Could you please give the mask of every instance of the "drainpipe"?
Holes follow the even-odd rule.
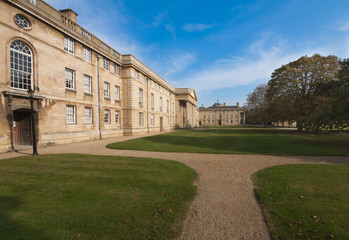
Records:
[[[149,81],[148,83],[149,79],[147,77],[147,83],[146,81],[147,89],[147,128],[148,134],[150,133],[149,126]]]
[[[99,67],[99,60],[101,56],[98,53],[97,56],[97,89],[98,105],[98,126],[99,134],[99,138],[102,139],[101,124],[101,118],[100,116],[101,112],[100,95],[100,84]]]

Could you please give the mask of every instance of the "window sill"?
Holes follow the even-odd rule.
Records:
[[[110,97],[104,97],[104,99],[110,100]]]
[[[115,102],[120,102],[120,99],[115,99]]]
[[[67,88],[65,89],[67,93],[68,90],[68,92],[72,92],[76,93],[77,91],[75,89],[71,89]]]
[[[94,96],[93,95],[92,93],[84,92],[84,95],[90,96]]]

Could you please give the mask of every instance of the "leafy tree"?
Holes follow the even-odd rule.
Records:
[[[314,112],[317,107],[328,102],[328,94],[323,91],[323,86],[335,80],[338,72],[339,66],[338,58],[335,56],[329,56],[325,57],[315,53],[312,57],[304,56],[297,60],[284,65],[277,69],[272,74],[271,79],[268,83],[268,89],[266,95],[266,99],[268,103],[270,115],[273,121],[298,120],[304,118],[309,118]],[[298,125],[300,131],[303,127]]]
[[[247,111],[246,117],[247,115],[247,121],[250,123],[262,123],[265,127],[269,120],[269,116],[267,110],[267,103],[265,99],[265,96],[267,92],[267,88],[268,88],[267,84],[260,84],[255,88],[253,92],[248,94],[247,97],[247,101],[246,105]]]

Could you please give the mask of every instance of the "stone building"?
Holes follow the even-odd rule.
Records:
[[[236,106],[229,106],[225,103],[221,104],[217,99],[217,103],[216,103],[209,107],[200,107],[198,111],[199,112],[198,123],[199,126],[232,126],[241,125],[245,124],[245,112],[243,108],[239,106],[239,103],[237,102]]]
[[[197,103],[197,99],[196,94],[194,89],[184,88],[177,88],[175,89],[176,97],[176,108],[175,106],[176,112],[176,128],[192,128],[197,126],[197,117],[198,113],[196,105]]]
[[[0,152],[15,149],[23,145],[32,145],[32,133],[28,89],[34,90],[34,107],[35,127],[38,145],[48,145],[91,140],[107,137],[149,133],[150,132],[173,129],[175,125],[185,126],[181,123],[176,123],[177,117],[176,109],[179,104],[176,95],[176,89],[137,59],[131,55],[122,55],[106,43],[100,40],[77,23],[77,13],[70,9],[58,11],[43,1],[39,0],[0,0]],[[196,104],[196,99],[190,102]]]

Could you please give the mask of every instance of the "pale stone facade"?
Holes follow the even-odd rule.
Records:
[[[232,126],[241,125],[245,124],[245,113],[244,109],[239,106],[239,103],[236,104],[236,106],[227,106],[226,103],[222,104],[217,101],[218,102],[209,107],[203,107],[203,106],[199,108],[199,114],[198,125],[201,126]]]
[[[69,9],[58,11],[43,1],[13,0],[1,0],[0,6],[0,152],[12,150],[19,146],[32,144],[32,138],[28,89],[34,89],[35,130],[39,145],[48,145],[90,140],[107,137],[148,133],[150,132],[173,129],[176,124],[176,93],[175,88],[131,55],[122,55],[77,24],[77,14]]]
[[[186,88],[176,88],[175,92],[176,92],[176,117],[176,128],[190,128],[197,127],[197,116],[198,114],[196,105],[197,103],[197,99],[196,95],[195,90]]]

